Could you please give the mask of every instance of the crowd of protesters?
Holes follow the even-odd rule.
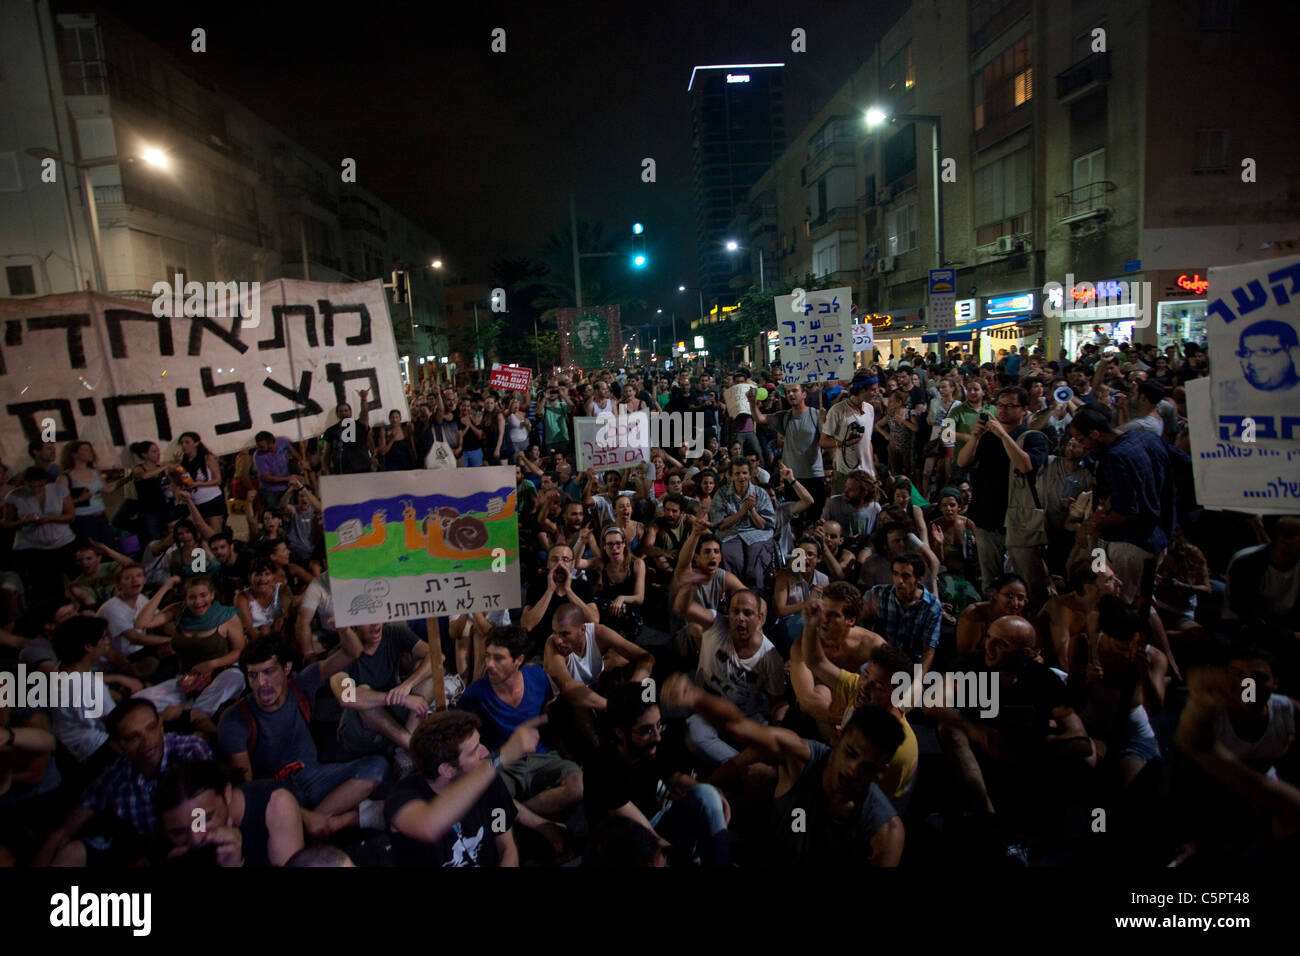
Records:
[[[1204,348],[1095,344],[1063,363],[1017,347],[982,365],[961,349],[871,357],[850,382],[787,383],[778,362],[765,369],[711,365],[563,372],[536,379],[528,392],[427,385],[380,423],[364,390],[319,438],[301,443],[264,431],[244,454],[217,457],[191,432],[174,445],[134,444],[131,471],[99,471],[91,443],[32,443],[29,461],[0,468],[5,510],[0,556],[0,673],[100,676],[112,695],[102,709],[0,701],[0,863],[11,865],[673,865],[863,864],[917,866],[961,859],[1027,866],[1112,861],[1187,865],[1268,860],[1295,849],[1300,803],[1293,743],[1300,682],[1300,518],[1201,510],[1192,484],[1184,382],[1209,372]],[[443,467],[515,466],[522,606],[488,615],[345,628],[333,619],[318,476],[426,469],[431,492]],[[622,470],[578,470],[575,419],[623,412],[690,416],[681,440]],[[937,695],[898,692],[932,672],[946,676]],[[995,691],[996,707],[956,692],[981,681]]]

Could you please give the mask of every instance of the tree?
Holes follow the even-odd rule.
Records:
[[[624,309],[645,308],[647,303],[636,284],[636,277],[630,271],[619,247],[621,240],[605,238],[603,224],[577,220],[578,246],[580,253],[609,254],[594,258],[587,258],[581,263],[583,301],[585,305],[618,305]],[[540,258],[548,270],[538,283],[540,295],[531,304],[540,309],[576,306],[572,230],[567,226],[563,226],[550,233],[543,245]]]

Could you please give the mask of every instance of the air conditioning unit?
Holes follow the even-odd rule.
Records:
[[[1009,254],[1016,250],[1019,241],[1014,236],[1003,236],[997,238],[994,244],[993,243],[996,254]]]
[[[891,255],[886,257],[882,257],[877,260],[877,272],[883,274],[892,273],[896,267],[896,258]]]

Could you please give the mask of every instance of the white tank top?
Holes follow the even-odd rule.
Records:
[[[1227,714],[1220,713],[1218,724],[1218,738],[1232,754],[1245,761],[1265,761],[1279,758],[1285,754],[1295,734],[1295,712],[1289,697],[1274,693],[1267,703],[1268,723],[1263,733],[1256,741],[1245,741],[1237,735]],[[1275,776],[1275,771],[1270,771],[1270,776]]]
[[[596,624],[589,622],[584,625],[586,644],[585,653],[581,656],[571,652],[566,659],[566,668],[572,677],[586,686],[593,684],[603,671],[603,660],[595,634]]]
[[[592,403],[594,417],[616,417],[612,407],[613,403],[613,398],[611,397],[606,399],[603,407],[600,402],[593,398]]]
[[[255,627],[271,626],[283,613],[281,605],[280,594],[281,584],[277,583],[269,606],[265,607],[259,604],[251,589],[246,589],[245,594],[249,603],[250,617]]]

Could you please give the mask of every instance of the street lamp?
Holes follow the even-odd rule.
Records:
[[[697,291],[699,302],[699,317],[702,321],[704,314],[702,296],[702,290],[699,288],[689,288],[684,285],[679,285],[678,290],[679,293],[689,291]]]
[[[932,181],[935,227],[935,269],[944,268],[943,241],[943,221],[940,186],[941,140],[941,117],[937,115],[908,113],[891,115],[879,107],[870,107],[865,112],[864,117],[867,129],[874,129],[887,121],[894,124],[900,121],[917,122],[929,122],[932,126]]]
[[[85,162],[78,161],[79,149],[74,141],[74,160],[67,160],[55,151],[45,148],[32,148],[25,150],[28,155],[41,160],[51,159],[74,168],[78,171],[80,184],[86,202],[91,244],[92,260],[97,290],[102,293],[108,292],[103,269],[103,258],[98,217],[93,185],[91,184],[89,170],[93,168],[136,162],[137,156],[131,155],[124,157],[113,156]],[[158,169],[170,169],[170,157],[163,151],[155,147],[143,147],[138,157],[147,164]]]
[[[760,280],[760,291],[765,293],[764,264],[764,259],[762,247],[755,247],[759,254]],[[744,248],[747,251],[751,251],[751,247],[740,246],[735,240],[727,240],[725,243],[726,250],[733,253]]]

